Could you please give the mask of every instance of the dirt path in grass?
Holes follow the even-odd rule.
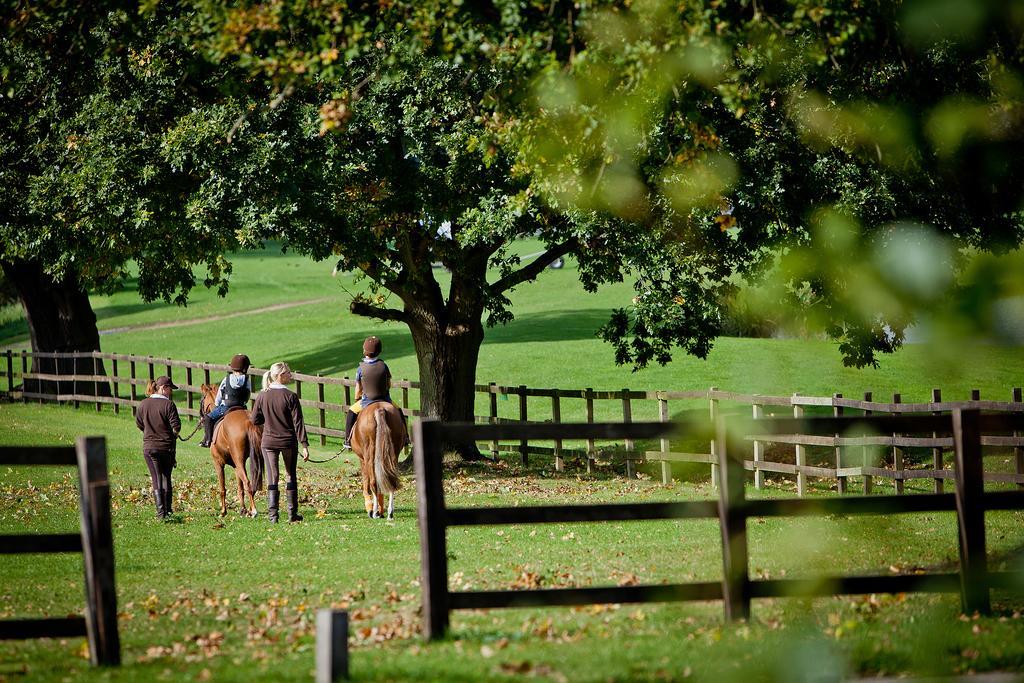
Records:
[[[242,316],[278,311],[295,307],[322,303],[332,300],[330,296],[321,298],[276,304],[260,308],[244,310],[231,313],[184,320],[148,323],[103,329],[99,331],[100,336],[118,333],[180,327],[204,324]]]

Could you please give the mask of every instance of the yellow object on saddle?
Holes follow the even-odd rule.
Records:
[[[350,410],[355,414],[359,414],[363,408],[362,403],[358,402],[351,406],[350,405]],[[400,407],[392,400],[388,402],[396,408]],[[376,401],[379,402],[384,402],[382,401]]]

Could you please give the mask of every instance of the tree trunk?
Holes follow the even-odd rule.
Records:
[[[100,350],[97,320],[87,296],[73,273],[59,283],[45,273],[41,265],[34,261],[17,260],[0,262],[5,276],[15,287],[24,308],[30,332],[32,352],[53,353],[90,352]],[[102,360],[89,358],[45,358],[33,357],[32,373],[58,375],[106,375]],[[57,394],[110,395],[109,383],[103,382],[28,380],[23,385],[23,391],[34,393]]]
[[[478,315],[475,320],[440,327],[435,320],[410,323],[419,369],[421,413],[425,416],[448,422],[473,422],[475,405],[475,380],[479,351],[485,334]],[[453,442],[443,444],[444,452],[457,452],[465,460],[483,459],[482,455],[474,442]]]

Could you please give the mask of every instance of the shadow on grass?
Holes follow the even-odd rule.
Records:
[[[361,355],[361,345],[368,333],[376,334],[383,342],[383,360],[416,357],[413,342],[406,328],[389,325],[369,332],[367,328],[354,332],[339,334],[328,343],[288,359],[293,368],[300,372],[308,374],[323,374],[346,373],[353,377]],[[600,326],[607,321],[608,311],[601,309],[565,310],[529,314],[518,317],[508,325],[486,329],[483,352],[488,344],[512,344],[528,342],[551,342],[592,339]]]

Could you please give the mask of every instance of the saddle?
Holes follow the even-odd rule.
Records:
[[[224,415],[215,423],[212,440],[211,443],[216,443],[220,429],[225,417],[232,412],[240,410],[246,410],[245,406],[233,406],[228,408]]]

